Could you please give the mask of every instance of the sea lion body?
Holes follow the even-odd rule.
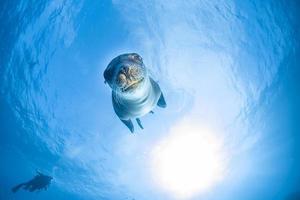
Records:
[[[106,81],[112,89],[112,97],[113,107],[115,112],[122,122],[129,128],[131,132],[134,132],[134,127],[132,123],[131,119],[136,119],[140,127],[143,128],[139,118],[145,115],[153,110],[157,105],[160,107],[166,107],[166,103],[164,99],[163,95],[159,86],[148,74],[147,70],[143,63],[142,58],[138,54],[134,53],[130,53],[128,54],[123,54],[118,56],[111,61],[104,72],[105,83]]]

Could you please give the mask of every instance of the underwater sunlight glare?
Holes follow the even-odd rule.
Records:
[[[224,170],[226,165],[224,160],[225,156],[224,148],[222,150],[222,142],[220,138],[216,136],[213,132],[194,123],[189,122],[185,120],[186,121],[181,122],[171,129],[170,134],[159,143],[155,148],[153,152],[153,162],[154,176],[159,185],[166,190],[173,194],[178,198],[188,198],[200,193],[207,191],[210,188],[224,176]]]

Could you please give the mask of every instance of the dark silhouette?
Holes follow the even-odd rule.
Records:
[[[23,188],[25,190],[29,190],[27,191],[33,192],[37,190],[43,190],[41,189],[47,190],[50,184],[52,179],[54,179],[50,176],[47,176],[37,171],[37,175],[32,179],[27,182],[26,182],[19,184],[12,188],[12,192],[16,193],[19,189]]]

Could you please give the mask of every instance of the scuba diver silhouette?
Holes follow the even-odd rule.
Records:
[[[27,182],[21,183],[12,188],[12,192],[14,193],[18,191],[21,187],[22,188],[25,190],[29,190],[27,191],[33,192],[37,190],[43,190],[41,189],[47,190],[50,184],[52,179],[54,179],[50,176],[47,176],[37,171],[37,175],[32,179]]]

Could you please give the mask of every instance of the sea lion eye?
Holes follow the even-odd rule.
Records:
[[[134,55],[134,58],[141,61],[141,57],[138,55]]]
[[[133,54],[132,56],[131,54],[131,59],[135,60],[136,61],[142,62],[142,60],[141,56],[137,55],[138,54]]]

